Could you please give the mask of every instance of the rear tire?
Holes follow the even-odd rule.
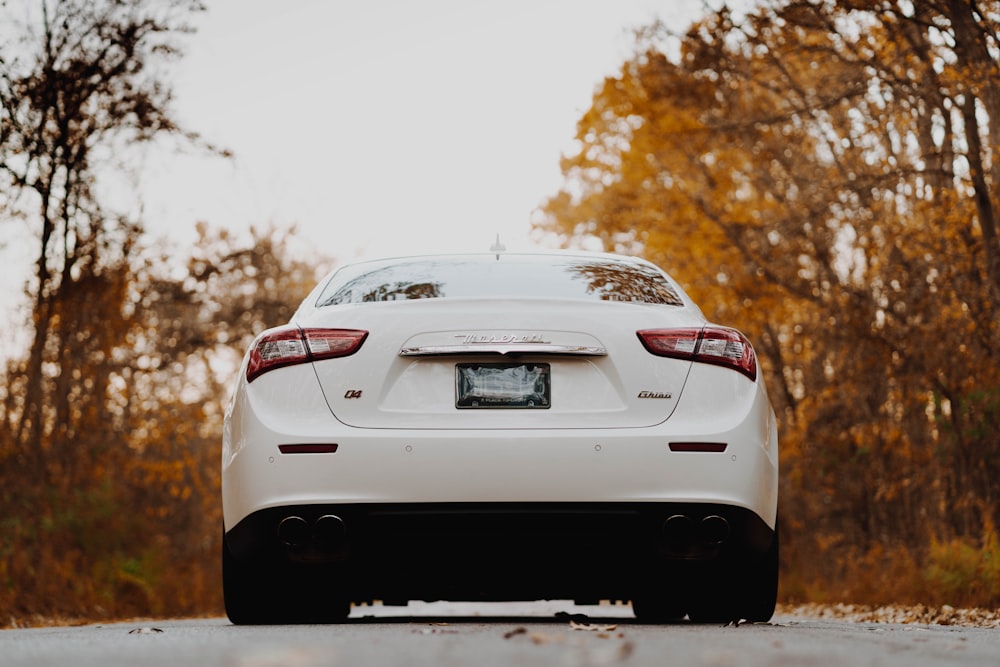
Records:
[[[271,559],[248,559],[236,557],[230,550],[224,534],[222,544],[222,567],[224,602],[227,616],[234,625],[246,625],[314,623],[336,623],[345,621],[350,611],[350,602],[343,598],[325,595],[329,588],[318,584],[324,579],[316,573]]]
[[[631,602],[634,615],[641,623],[662,624],[681,621],[686,613],[684,608],[676,601],[663,594],[657,593],[646,593],[633,598]]]
[[[744,579],[744,586],[742,606],[743,610],[742,617],[748,621],[764,623],[770,621],[775,611],[777,600],[779,577],[779,543],[778,528],[776,524],[771,545],[763,558],[749,569]]]
[[[690,620],[695,623],[716,624],[726,624],[738,621],[743,616],[738,609],[738,601],[735,595],[734,586],[728,578],[721,582],[707,583],[703,586],[702,590],[692,602],[689,609]]]
[[[225,535],[222,536],[222,571],[224,603],[228,618],[233,624],[242,625],[266,624],[280,622],[275,616],[275,606],[272,592],[267,584],[273,578],[265,576],[264,569],[259,562],[254,562],[247,559],[238,559],[230,550]]]
[[[692,621],[703,623],[726,623],[744,621],[763,623],[770,621],[776,608],[779,573],[779,539],[776,525],[770,546],[760,559],[728,572],[721,572],[714,576],[709,576],[701,588],[703,593],[698,594],[692,603],[689,615]]]

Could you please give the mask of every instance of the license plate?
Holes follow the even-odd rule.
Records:
[[[462,409],[513,408],[526,409],[546,409],[550,407],[551,397],[550,365],[545,363],[492,363],[488,364],[465,363],[456,365],[456,407]]]

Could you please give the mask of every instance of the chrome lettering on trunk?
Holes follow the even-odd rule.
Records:
[[[464,344],[468,345],[481,344],[551,344],[551,340],[546,340],[545,337],[539,334],[527,334],[521,335],[507,334],[491,335],[477,334],[461,334],[454,336]]]
[[[672,393],[668,392],[659,392],[647,391],[645,390],[638,393],[638,398],[643,399],[672,399]]]

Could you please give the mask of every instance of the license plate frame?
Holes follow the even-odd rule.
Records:
[[[493,363],[457,363],[455,367],[455,405],[457,409],[471,410],[482,409],[548,409],[551,405],[551,368],[549,363],[527,362],[497,362]]]

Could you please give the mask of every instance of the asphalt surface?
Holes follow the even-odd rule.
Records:
[[[133,665],[145,667],[204,665],[227,667],[292,667],[405,665],[414,667],[539,665],[576,666],[592,665],[742,667],[807,665],[811,667],[873,666],[938,667],[945,665],[979,666],[1000,664],[1000,630],[982,628],[935,625],[859,623],[777,615],[770,624],[700,625],[684,622],[660,626],[638,624],[628,606],[574,607],[571,603],[549,602],[525,604],[413,604],[405,608],[355,607],[348,622],[338,625],[236,627],[225,619],[145,620],[105,625],[0,630],[0,667],[62,665],[74,667]]]

